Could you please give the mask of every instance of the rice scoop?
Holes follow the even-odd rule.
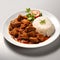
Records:
[[[50,20],[46,17],[42,16],[43,17],[39,17],[34,20],[32,24],[33,24],[33,25],[36,29],[37,33],[38,31],[39,33],[45,35],[43,36],[48,36],[48,37],[52,35],[53,34],[55,29],[54,26]]]

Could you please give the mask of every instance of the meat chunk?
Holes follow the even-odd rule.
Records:
[[[30,37],[29,40],[34,43],[38,43],[40,41],[35,37]]]
[[[42,42],[48,39],[48,37],[43,37],[45,36],[41,37],[38,39]]]
[[[25,24],[21,24],[20,28],[23,29],[27,26]]]
[[[13,28],[10,24],[9,26],[9,31],[12,31],[13,29]]]
[[[11,31],[9,31],[10,34],[15,37],[18,37],[18,33],[17,28],[15,28]]]
[[[19,21],[24,20],[22,19],[27,19],[27,17],[25,16],[19,15],[17,19]]]
[[[21,28],[23,29],[29,25],[30,21],[29,21],[25,19],[21,20]]]
[[[48,39],[49,38],[41,34],[37,34],[37,38],[40,39],[38,40],[42,42]]]
[[[25,29],[18,28],[18,32],[22,33],[24,30]]]
[[[32,26],[31,21],[30,24],[27,26]]]
[[[25,29],[26,32],[35,31],[37,29],[32,26],[27,26]]]
[[[36,32],[34,31],[30,31],[32,32],[28,32],[28,36],[31,37],[35,37],[36,36]]]
[[[11,21],[10,26],[11,24],[11,27],[15,28],[16,27],[20,27],[21,23],[22,22],[18,22],[15,18],[15,20]]]
[[[29,39],[28,38],[28,37],[27,33],[23,32],[25,33],[19,34],[21,35],[17,38],[23,40]]]
[[[24,19],[20,22],[23,23],[25,25],[29,25],[30,21],[26,20],[28,19]]]

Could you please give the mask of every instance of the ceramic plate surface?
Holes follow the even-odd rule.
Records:
[[[17,46],[27,48],[35,48],[44,46],[49,44],[58,39],[56,38],[59,36],[60,30],[59,32],[60,26],[58,19],[53,15],[47,11],[38,9],[39,10],[42,12],[43,16],[45,16],[49,18],[53,24],[55,28],[55,31],[53,35],[47,40],[41,43],[37,44],[26,44],[20,43],[14,40],[11,36],[8,31],[8,27],[10,23],[10,21],[17,17],[20,13],[21,14],[25,15],[26,13],[24,10],[19,12],[15,13],[9,17],[8,18],[5,22],[3,28],[3,34],[7,41]]]

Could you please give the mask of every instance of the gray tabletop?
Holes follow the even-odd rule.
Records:
[[[57,40],[52,43],[46,46],[39,48],[32,49],[28,49],[17,47],[13,45],[6,41],[7,40],[3,38],[2,30],[4,22],[5,22],[8,17],[9,16],[10,16],[14,13],[21,10],[22,9],[29,8],[27,7],[33,8],[37,8],[49,11],[50,12],[55,15],[59,20],[60,18],[60,0],[0,0],[0,60],[60,60],[60,36],[56,39]]]

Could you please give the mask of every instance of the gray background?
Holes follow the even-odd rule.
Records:
[[[9,16],[10,16],[14,13],[22,9],[29,8],[27,7],[33,8],[37,8],[49,11],[50,12],[55,15],[59,20],[60,18],[60,0],[0,0],[0,60],[60,60],[60,35],[56,40],[56,41],[47,46],[41,47],[42,48],[30,49],[20,48],[13,45],[9,43],[3,38],[2,29],[4,23],[8,17]]]

